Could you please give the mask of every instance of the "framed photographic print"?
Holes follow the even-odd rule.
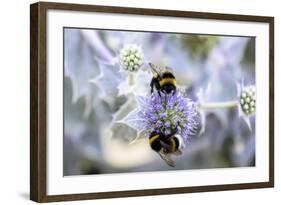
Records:
[[[274,21],[274,17],[210,13],[87,5],[39,2],[31,5],[30,31],[31,93],[30,115],[31,119],[30,158],[30,199],[39,202],[108,198],[242,189],[274,187]]]

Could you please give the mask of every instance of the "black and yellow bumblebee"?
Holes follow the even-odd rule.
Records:
[[[174,133],[173,133],[169,135],[165,135],[164,133],[155,131],[150,134],[149,139],[149,143],[151,148],[160,155],[160,156],[169,166],[173,167],[175,166],[174,162],[171,158],[171,155],[181,155],[182,153],[181,149],[183,144],[183,143],[182,139],[180,135],[176,134],[177,130],[175,130]]]
[[[152,71],[153,75],[150,85],[151,89],[151,93],[153,93],[155,88],[158,92],[160,96],[161,94],[161,92],[165,94],[175,93],[176,89],[176,79],[172,72],[172,69],[168,67],[162,68],[155,65],[151,63],[149,63],[149,65]]]

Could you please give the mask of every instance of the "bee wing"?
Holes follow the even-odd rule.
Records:
[[[162,72],[160,67],[155,65],[152,63],[148,63],[148,64],[150,67],[153,73],[154,74],[158,74],[159,76]]]
[[[169,154],[165,154],[163,150],[164,149],[162,149],[158,152],[160,156],[166,163],[166,164],[172,167],[176,166],[175,165],[174,161],[172,160]]]
[[[178,150],[172,153],[177,156],[182,155],[182,151]]]

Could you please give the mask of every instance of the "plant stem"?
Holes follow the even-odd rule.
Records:
[[[215,102],[207,103],[203,103],[199,105],[201,109],[209,109],[224,108],[229,108],[236,107],[238,105],[238,101],[229,101],[225,102]]]
[[[135,80],[134,74],[130,73],[128,75],[128,83],[131,87],[133,84],[134,86]]]

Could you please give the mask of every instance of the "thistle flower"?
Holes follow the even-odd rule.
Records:
[[[121,50],[119,56],[119,62],[122,68],[127,71],[135,71],[139,70],[139,69],[143,63],[143,58],[144,56],[141,47],[135,44],[126,44]]]
[[[178,134],[182,137],[184,142],[186,143],[190,137],[196,133],[199,124],[198,117],[199,116],[197,110],[193,101],[183,96],[179,91],[174,94],[160,95],[157,93],[153,93],[152,96],[143,99],[138,115],[140,120],[139,125],[140,129],[149,132],[149,133],[154,131],[161,132],[167,135],[172,134]]]

